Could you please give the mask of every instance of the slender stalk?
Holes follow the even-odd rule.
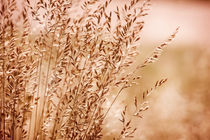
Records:
[[[89,125],[88,123],[88,128],[86,129],[85,134],[82,138],[82,140],[84,139],[85,140],[86,138],[86,136],[91,128],[92,123],[93,125],[95,113],[97,112],[98,108],[100,105],[101,104],[97,104],[97,105],[94,110],[91,116],[91,119]],[[106,80],[105,79],[105,77],[108,69],[108,67],[104,73],[104,77],[103,75],[102,81]],[[103,99],[103,96],[101,96],[97,99],[96,103],[98,103],[98,100],[99,102],[102,97]],[[104,85],[101,93],[103,93],[103,92],[105,88]],[[100,92],[100,89],[99,90]]]
[[[2,65],[3,70],[2,85],[2,107],[1,114],[3,115],[0,115],[4,117],[2,117],[3,121],[3,140],[7,139],[5,138],[6,134],[5,132],[6,130],[5,131],[6,127],[6,123],[5,118],[6,114],[5,109],[5,83],[6,77],[5,72],[6,74],[5,70],[6,56],[5,52],[6,54],[5,39],[4,37],[5,33],[5,29],[3,26],[2,37],[1,37],[3,48],[3,57],[2,55],[3,63],[3,67]],[[3,5],[4,5],[4,1],[2,0]]]
[[[24,101],[29,103],[29,105],[31,101],[30,100],[28,101],[26,100],[26,96],[27,88],[26,88],[29,83],[29,82],[30,81],[26,80],[31,78],[28,76],[25,77],[26,81],[25,79],[24,88]],[[25,118],[27,112],[25,110],[23,113],[23,117],[21,129],[20,135],[18,132],[19,136],[19,139],[22,139],[23,135],[24,126]],[[32,50],[30,50],[30,56],[32,56]],[[31,62],[26,62],[27,64]],[[28,44],[27,47],[30,47]],[[22,44],[23,46],[26,44]],[[31,119],[31,116],[30,117]]]
[[[123,90],[124,88],[125,90],[125,86],[123,86],[118,92],[111,104],[105,114],[103,118],[104,120],[106,117],[113,105],[116,101],[119,96]]]
[[[60,115],[58,115],[60,104],[62,100],[58,100],[60,101],[59,102],[57,106],[56,113],[55,121],[53,126],[52,135],[52,139],[54,139],[54,135],[57,124],[58,116]],[[57,69],[56,65],[58,62],[57,61],[58,57],[58,53],[60,49],[58,49],[57,50],[55,64],[55,69]],[[64,30],[60,30],[60,33],[58,47],[60,48],[60,41],[63,31]],[[62,99],[62,95],[63,95],[61,92],[61,99]],[[64,77],[66,77],[65,75]]]
[[[24,128],[25,117],[25,113],[27,112],[23,112],[23,117],[21,129],[19,137],[20,140],[23,136],[23,133],[22,133],[24,129],[23,126]],[[24,95],[24,100],[26,103],[26,90],[25,88]],[[24,87],[26,87],[27,84],[25,83]]]
[[[106,112],[103,118],[103,121],[105,119],[108,113],[113,105],[116,101],[119,96],[125,87],[124,85],[118,92],[111,104],[110,106]],[[89,124],[87,130],[86,128],[85,134],[82,139],[83,140],[87,139],[86,138],[86,136],[90,129],[91,124],[92,126],[94,116],[97,111],[97,110],[99,106],[99,104],[98,104],[93,113]]]
[[[94,110],[91,116],[91,119],[89,125],[88,123],[88,128],[86,129],[85,134],[82,139],[83,140],[84,139],[85,140],[86,138],[86,136],[91,128],[91,126],[93,123],[94,122],[93,119],[95,115],[95,114],[97,111],[100,104],[97,104],[97,105]]]
[[[5,52],[4,39],[3,40],[3,44],[2,42],[3,46],[3,71],[2,86],[2,107],[3,121],[3,140],[5,140],[5,127],[6,126],[5,122],[6,124],[5,119],[5,115],[6,115],[4,110],[5,98]]]
[[[41,84],[40,85],[41,81],[41,79],[42,67],[41,69],[43,60],[43,55],[42,53],[41,58],[39,62],[39,66],[38,70],[39,68],[38,72],[39,72],[38,80],[37,95],[37,99],[38,99],[40,95],[39,96],[40,92],[40,88]],[[34,128],[34,136],[32,137],[36,138],[37,136],[37,124],[39,124],[38,115],[37,116],[38,113],[39,101],[37,101],[36,109],[35,114],[35,122],[38,122],[33,125],[35,125]],[[31,127],[30,126],[29,133],[31,131]]]
[[[33,98],[32,100],[34,101],[35,94],[37,93],[37,98],[39,97],[39,93],[40,79],[39,80],[40,76],[39,70],[41,71],[40,67],[39,67],[41,62],[40,62],[39,58],[40,60],[40,56],[38,59],[37,57],[38,61],[35,63],[39,63],[37,64],[36,65],[36,77],[35,82],[38,82],[34,84],[37,84],[37,88],[33,90],[37,91],[36,92],[32,91],[33,93]],[[37,110],[39,101],[38,103],[38,100],[36,105],[35,106],[36,111],[35,109],[35,115],[33,115],[34,111],[34,110],[31,112],[30,117],[29,124],[28,137],[27,135],[28,140],[30,139],[31,133],[32,121],[34,117],[35,119],[35,123],[36,121],[37,115]],[[35,133],[36,131],[36,123],[34,125],[34,133],[32,134],[32,138],[31,138],[32,140],[34,136],[36,135],[33,135],[37,133]],[[30,56],[34,56],[33,55],[31,52],[33,51],[31,47],[31,49]],[[30,75],[29,79],[34,76],[32,75]],[[33,57],[29,58],[32,60],[30,61],[33,61]],[[33,86],[32,87],[33,89]]]
[[[66,92],[68,90],[66,89],[63,93],[61,99],[58,104],[58,106],[56,110],[56,114],[58,114],[59,108],[61,101],[62,103],[62,98]],[[61,120],[59,124],[58,123],[59,126],[58,127],[60,127],[60,123],[62,123],[64,117],[61,117]],[[64,75],[65,79],[68,77],[67,72],[66,71],[65,73],[65,77]],[[67,65],[67,69],[70,65],[70,60]],[[57,132],[56,134],[54,139],[57,139]],[[53,136],[52,139],[54,136],[55,130],[53,130]],[[64,113],[62,112],[60,113],[59,114],[61,116],[63,115],[61,113]],[[68,86],[69,81],[68,79],[67,84]],[[54,126],[56,130],[56,128],[57,126]],[[66,106],[63,108],[66,109]],[[58,116],[55,117],[58,118]],[[66,80],[64,80],[64,81],[65,81]],[[65,85],[65,84],[64,83],[64,85]]]
[[[12,135],[11,136],[12,140],[15,140],[15,126],[16,128],[15,123],[15,113],[16,115],[15,111],[16,113],[15,107],[16,109],[16,100],[17,90],[17,86],[18,84],[16,79],[15,82],[15,93],[14,91],[15,94],[13,96],[13,103],[12,116]]]
[[[79,82],[76,94],[74,99],[73,106],[73,111],[72,109],[70,117],[72,114],[73,113],[74,113],[76,106],[76,102],[78,98],[78,94],[82,83],[82,79],[84,75],[84,69],[79,80]],[[75,126],[74,125],[73,131],[73,135],[75,130],[75,128],[74,130]],[[75,121],[76,121],[76,117],[74,114],[75,119],[74,117]],[[75,123],[73,124],[75,125]],[[86,64],[86,61],[85,62]],[[85,66],[85,65],[84,64],[84,66]],[[74,137],[74,139],[75,139],[75,138]]]
[[[47,72],[46,76],[45,89],[44,94],[43,105],[41,109],[41,111],[40,122],[39,120],[40,124],[39,126],[42,127],[43,123],[43,118],[44,120],[43,116],[44,118],[45,106],[46,102],[48,93],[47,94],[48,83],[50,71],[50,67],[52,59],[52,52],[55,35],[55,32],[54,32],[52,40],[52,43],[50,47],[50,53],[49,60],[47,66]],[[40,129],[39,127],[39,132],[37,133],[40,133]]]

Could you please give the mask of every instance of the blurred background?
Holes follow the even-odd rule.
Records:
[[[119,109],[124,104],[133,104],[133,99],[136,94],[140,95],[144,90],[149,89],[154,85],[156,81],[162,78],[168,78],[168,82],[154,92],[150,97],[148,101],[150,102],[150,109],[143,113],[143,119],[137,120],[132,124],[139,129],[134,139],[139,140],[210,140],[210,0],[151,0],[152,5],[149,14],[145,19],[145,26],[142,33],[142,42],[140,50],[140,56],[137,61],[141,63],[143,59],[149,55],[154,48],[169,37],[179,25],[180,29],[175,39],[164,52],[159,61],[154,65],[152,65],[140,71],[139,74],[143,76],[139,83],[139,85],[127,90],[118,101],[112,109],[110,116],[120,118]],[[113,122],[107,126],[109,134],[115,134],[122,126],[116,122]],[[122,1],[118,0],[116,4],[120,3]],[[104,138],[109,140],[109,137]]]

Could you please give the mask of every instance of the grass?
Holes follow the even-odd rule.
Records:
[[[111,108],[124,89],[131,87],[139,77],[134,73],[151,63],[156,62],[165,46],[174,38],[178,30],[165,42],[156,48],[148,58],[146,58],[143,64],[139,64],[133,69],[131,73],[126,73],[134,63],[138,53],[141,34],[144,25],[143,18],[146,14],[150,5],[150,1],[131,0],[122,7],[116,7],[115,11],[106,12],[112,0],[103,1],[95,0],[80,1],[46,0],[39,0],[35,4],[31,4],[29,0],[23,2],[22,10],[18,11],[17,5],[15,0],[1,0],[0,11],[0,65],[0,75],[1,79],[0,86],[0,108],[1,112],[0,117],[0,135],[3,140],[11,139],[13,140],[28,139],[32,140],[55,139],[101,139],[103,136],[102,131],[105,119]],[[136,97],[133,102],[136,109],[133,115],[141,118],[141,112],[149,109],[145,104],[146,97],[155,89],[165,83],[167,79],[163,79],[156,82],[153,88],[144,92],[140,103]],[[126,106],[120,120],[123,125],[122,130],[119,131],[119,136],[112,139],[121,139],[133,137],[136,128],[131,127],[131,120],[126,118]],[[120,90],[106,111],[105,105],[108,96],[113,88]],[[33,26],[37,24],[43,27],[37,30],[35,36],[33,33]],[[81,14],[75,16],[71,14],[78,8]],[[111,24],[116,21],[116,25]]]

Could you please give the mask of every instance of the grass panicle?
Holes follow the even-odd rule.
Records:
[[[1,0],[0,7],[0,96],[0,137],[4,140],[10,139],[15,140],[39,140],[50,139],[54,140],[58,139],[85,140],[101,139],[103,136],[102,130],[104,125],[104,121],[111,108],[123,90],[132,86],[139,77],[134,75],[138,70],[144,67],[149,63],[153,63],[159,56],[166,45],[174,38],[176,33],[171,36],[167,41],[156,48],[151,57],[147,58],[144,63],[136,67],[131,73],[126,73],[135,62],[135,59],[138,55],[141,34],[144,24],[143,18],[146,16],[150,5],[150,1],[131,0],[121,7],[117,5],[114,11],[108,10],[113,0],[91,0],[79,1],[71,0],[67,1],[63,0],[37,0],[34,4],[29,0],[23,1],[23,7],[19,11],[16,0]],[[131,121],[126,114],[126,106],[123,112],[121,121],[123,125],[122,130],[116,139],[132,138],[136,128],[132,128]],[[135,98],[134,103],[136,107],[136,111],[133,116],[141,117],[140,113],[147,109],[146,102],[141,103]],[[109,100],[107,98],[113,89],[118,87],[119,91],[109,107],[105,107],[105,103]],[[154,88],[142,94],[144,99],[155,89],[165,83],[167,79],[157,81]]]

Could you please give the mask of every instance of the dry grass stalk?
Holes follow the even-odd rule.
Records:
[[[0,9],[0,79],[0,108],[1,112],[0,117],[0,137],[4,140],[10,139],[17,140],[28,139],[32,140],[39,139],[99,139],[103,137],[102,132],[104,119],[122,90],[131,86],[132,81],[139,78],[131,74],[126,74],[126,70],[134,63],[134,59],[138,54],[138,44],[140,40],[140,33],[143,27],[144,23],[142,19],[147,13],[148,7],[150,4],[149,0],[145,1],[142,5],[140,0],[132,0],[122,8],[116,7],[116,11],[107,13],[107,8],[112,0],[101,1],[97,0],[88,0],[81,2],[58,0],[39,0],[33,7],[29,0],[24,1],[24,6],[18,17],[19,21],[17,23],[13,18],[17,8],[15,0],[1,0]],[[122,115],[123,119],[123,129],[120,134],[119,139],[130,137],[136,131],[136,127],[130,131],[130,121],[125,121],[126,108]],[[119,87],[119,92],[109,108],[104,114],[104,104],[107,100],[106,98],[110,91],[115,86]],[[34,22],[44,26],[34,36],[32,33],[32,26]],[[82,14],[78,16],[70,16],[77,6],[81,4]],[[113,17],[114,13],[117,18],[117,25],[112,28]],[[162,80],[156,83],[155,88],[159,86],[167,80]],[[166,43],[157,48],[162,50]],[[144,66],[149,62],[150,58],[144,62]],[[168,41],[175,37],[174,33]],[[134,72],[141,68],[137,67]],[[137,99],[135,103],[137,108]],[[154,51],[155,56],[157,51]],[[95,9],[91,7],[98,7]]]

